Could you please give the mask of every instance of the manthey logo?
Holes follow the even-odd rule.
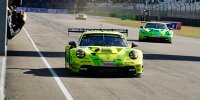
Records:
[[[110,57],[110,54],[105,54],[107,59],[110,59],[111,55]]]
[[[103,47],[105,48],[101,48],[101,52],[105,54],[106,59],[110,59],[111,55],[109,54],[112,53],[111,48],[109,48]]]
[[[102,48],[101,51],[104,52],[111,52],[111,49],[109,48]]]

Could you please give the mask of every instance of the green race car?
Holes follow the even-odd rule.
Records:
[[[139,76],[142,74],[143,70],[143,54],[141,50],[138,50],[133,47],[137,46],[136,42],[131,44],[130,46],[125,38],[125,37],[121,32],[115,31],[112,28],[111,31],[110,31],[102,29],[98,30],[97,29],[90,31],[92,30],[84,30],[86,29],[79,31],[80,32],[83,32],[81,36],[78,41],[78,44],[75,43],[77,42],[71,41],[70,40],[69,45],[66,46],[65,53],[65,67],[69,69],[70,72],[74,73],[78,73],[82,71],[84,72],[87,71],[110,72],[123,72],[123,74],[127,74],[135,76]],[[74,32],[78,32],[77,30],[69,29]]]
[[[173,37],[173,32],[171,27],[170,29],[170,24],[162,22],[147,22],[145,27],[141,26],[139,32],[139,41],[152,40],[162,41],[166,41],[170,43],[172,43]]]

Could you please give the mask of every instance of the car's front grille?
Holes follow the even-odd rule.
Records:
[[[118,67],[110,67],[98,66],[84,65],[80,67],[82,68],[80,69],[85,69],[82,71],[92,72],[97,73],[95,72],[99,73],[97,72],[104,73],[131,73],[129,72],[135,73],[135,68],[132,66]]]
[[[145,40],[150,41],[156,41],[165,42],[169,39],[167,38],[165,38],[155,37],[145,37]]]

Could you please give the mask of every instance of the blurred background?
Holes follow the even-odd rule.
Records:
[[[19,7],[39,8],[52,9],[63,9],[67,10],[67,13],[76,13],[83,12],[87,14],[102,16],[116,17],[134,20],[146,20],[144,21],[156,20],[179,21],[186,25],[199,26],[200,26],[200,0],[22,0],[21,6],[20,4]]]

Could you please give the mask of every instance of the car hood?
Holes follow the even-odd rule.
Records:
[[[129,61],[129,62],[133,60],[129,57],[129,53],[133,50],[135,50],[137,52],[139,60],[143,58],[142,51],[129,47],[125,47],[109,46],[77,46],[76,48],[72,49],[71,50],[71,55],[72,53],[71,57],[74,58],[74,61],[80,61],[80,60],[82,61],[89,60],[93,61],[97,63],[102,62],[119,62],[121,63],[125,61],[123,60]],[[76,54],[77,50],[81,50],[80,49],[84,51],[85,52],[85,56],[84,59],[79,59]],[[136,61],[135,59],[134,61]]]
[[[76,49],[80,49],[84,50],[87,56],[86,58],[85,56],[86,60],[88,56],[88,58],[93,60],[96,59],[95,61],[97,60],[101,62],[103,62],[106,61],[104,62],[110,61],[108,62],[113,62],[117,61],[117,59],[121,61],[124,61],[122,60],[128,57],[129,59],[128,55],[133,48],[129,47],[123,47],[109,46],[111,47],[103,46],[87,46],[83,47],[79,47]]]
[[[84,51],[98,54],[116,54],[122,51],[123,50],[131,48],[129,47],[124,47],[110,46],[80,46],[76,49],[80,48],[78,49],[83,49]]]
[[[145,28],[144,31],[146,33],[149,35],[155,36],[154,35],[158,36],[165,35],[166,31],[167,32],[169,31],[164,29],[159,29],[149,28]]]
[[[168,31],[165,29],[161,29],[149,28],[145,28],[144,30],[148,32],[158,32],[161,33],[159,32]]]

